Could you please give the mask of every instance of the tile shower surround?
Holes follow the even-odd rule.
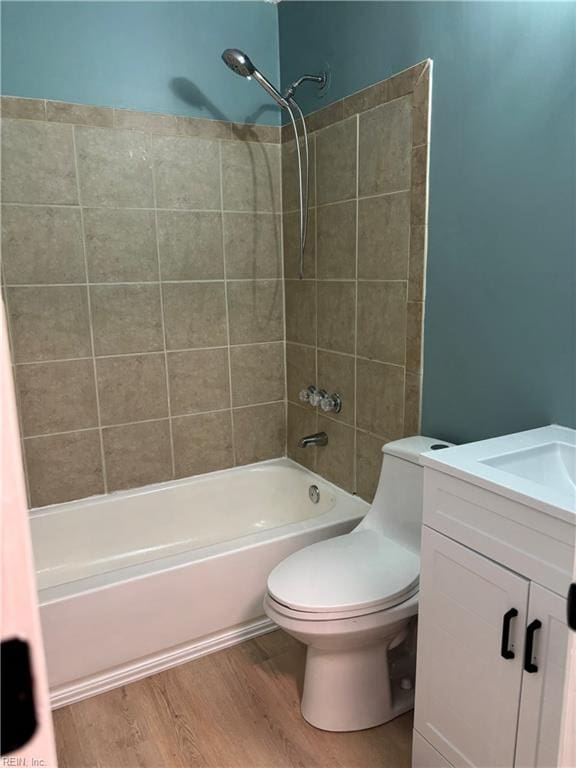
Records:
[[[285,358],[281,234],[280,130],[48,102],[3,98],[3,112],[3,273],[31,506],[38,506],[285,455]]]
[[[7,97],[3,97],[3,279],[11,336],[30,500],[37,506],[289,454],[345,487],[371,499],[383,441],[417,430],[419,420],[421,331],[424,263],[428,66],[420,65],[309,116],[313,154],[309,239],[305,281],[296,281],[298,219],[293,145],[279,129]],[[356,148],[349,125],[366,131],[366,148],[374,132],[390,144],[374,107],[386,102],[405,104],[410,98],[414,141],[408,180],[404,154],[391,170],[385,156],[380,166]],[[301,406],[296,393],[317,379],[320,386],[341,391],[346,405],[341,415],[326,417]],[[329,448],[305,453],[295,447],[299,435],[322,428],[330,434]],[[406,130],[406,107],[400,106],[384,118],[396,132]],[[409,276],[401,223],[409,216],[412,232]],[[356,403],[355,390],[371,401]]]
[[[377,485],[381,463],[381,449],[384,442],[420,432],[422,338],[426,244],[430,62],[424,62],[389,79],[354,94],[309,116],[314,167],[310,197],[310,233],[304,281],[297,280],[297,188],[294,144],[288,128],[283,128],[282,159],[288,421],[288,455],[339,485],[371,501]],[[299,402],[298,392],[311,383],[342,396],[344,405],[340,414],[324,413]],[[328,432],[328,447],[315,450],[297,448],[298,436],[321,430]]]

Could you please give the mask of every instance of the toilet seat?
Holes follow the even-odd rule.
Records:
[[[274,602],[278,611],[290,617],[321,621],[339,618],[351,618],[385,610],[405,602],[418,591],[420,560],[418,555],[377,531],[359,528],[348,534],[316,543],[293,554],[274,569],[268,578],[268,595]]]
[[[279,614],[294,621],[311,622],[334,622],[342,620],[348,620],[359,619],[381,613],[391,612],[391,609],[398,608],[414,603],[413,599],[418,593],[418,586],[417,586],[396,602],[383,605],[376,605],[370,608],[358,608],[350,610],[329,612],[314,612],[297,610],[284,605],[267,593],[265,597],[265,605],[269,606]]]

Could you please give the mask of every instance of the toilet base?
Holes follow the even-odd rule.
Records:
[[[304,719],[316,728],[329,731],[356,731],[378,726],[413,708],[414,700],[416,621],[418,599],[417,595],[402,603],[387,610],[350,618],[328,618],[316,620],[305,617],[275,601],[267,594],[264,603],[265,613],[284,630],[307,646],[306,664],[301,709]],[[409,690],[402,689],[401,680],[410,681]]]
[[[414,688],[406,691],[390,680],[388,658],[389,643],[380,641],[376,644],[351,650],[334,652],[308,647],[301,710],[304,719],[316,728],[328,731],[352,731],[368,729],[382,724],[413,708],[414,702]]]

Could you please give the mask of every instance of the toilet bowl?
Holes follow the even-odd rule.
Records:
[[[266,614],[280,627],[307,646],[306,664],[301,709],[303,717],[313,726],[327,731],[355,731],[379,725],[414,707],[415,619],[418,607],[419,555],[422,514],[422,479],[421,454],[446,443],[426,437],[412,437],[385,444],[378,487],[372,506],[363,520],[351,533],[316,543],[293,554],[277,566],[269,575],[264,606]]]

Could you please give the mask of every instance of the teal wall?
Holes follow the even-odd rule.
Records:
[[[240,78],[228,70],[219,57],[225,47],[243,47],[274,83],[279,78],[278,19],[276,5],[264,2],[45,2],[2,2],[2,93],[6,94],[220,119],[277,124],[280,118],[278,110],[254,83]]]
[[[554,422],[576,427],[576,245],[575,240],[576,4],[547,2],[285,2],[279,6],[281,70],[284,85],[303,71],[316,71],[330,61],[332,83],[327,102],[344,96],[431,56],[434,61],[431,155],[431,178],[423,426],[426,433],[458,441],[473,440]],[[303,98],[307,111],[322,106],[313,95]]]
[[[576,4],[547,2],[283,2],[279,4],[248,2],[3,2],[2,7],[2,92],[7,94],[273,124],[280,118],[277,110],[255,84],[232,75],[218,59],[223,47],[243,47],[275,83],[280,69],[284,85],[305,71],[331,70],[331,89],[323,102],[306,86],[299,92],[308,111],[385,78],[429,56],[434,62],[428,297],[425,337],[424,430],[433,435],[464,441],[553,422],[576,426],[576,292],[575,239]]]

